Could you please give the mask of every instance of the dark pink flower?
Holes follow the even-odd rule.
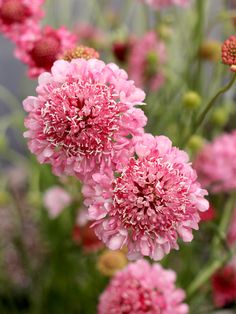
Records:
[[[146,123],[144,112],[134,106],[142,103],[145,95],[143,91],[135,87],[134,82],[128,80],[126,72],[120,69],[114,64],[108,64],[96,59],[85,60],[81,59],[74,59],[70,62],[62,60],[55,62],[50,73],[44,73],[39,78],[39,85],[37,89],[38,97],[28,97],[23,104],[25,109],[29,114],[24,123],[28,130],[25,135],[29,140],[29,147],[41,163],[50,163],[53,168],[53,172],[58,175],[65,174],[76,175],[83,180],[93,172],[116,167],[126,162],[128,157],[133,153],[133,136],[141,134]]]
[[[116,250],[128,245],[129,258],[137,258],[141,255],[149,256],[158,261],[173,248],[178,249],[177,239],[179,235],[186,242],[193,241],[192,229],[198,229],[199,212],[208,210],[209,205],[204,196],[208,193],[200,188],[195,172],[188,161],[188,157],[186,153],[174,147],[169,139],[163,136],[156,137],[146,134],[136,142],[136,153],[139,158],[130,158],[125,167],[115,178],[110,172],[93,174],[91,181],[82,188],[85,196],[85,205],[89,206],[90,219],[97,220],[94,224],[97,235],[111,249]]]
[[[76,47],[77,38],[74,34],[70,32],[64,27],[60,27],[59,29],[55,30],[49,26],[47,26],[41,30],[39,27],[33,28],[22,34],[22,35],[17,42],[17,47],[15,53],[16,57],[29,66],[28,75],[32,78],[36,78],[42,73],[50,70],[54,62],[55,61],[63,56],[67,51],[72,49]]]
[[[176,276],[175,271],[163,269],[161,265],[157,264],[150,265],[146,260],[140,260],[135,263],[129,264],[124,270],[120,271],[116,274],[100,297],[98,309],[98,314],[170,314],[187,314],[189,311],[188,307],[183,301],[185,297],[185,293],[182,289],[176,288],[175,284]]]
[[[212,278],[213,299],[217,307],[222,307],[234,301],[236,301],[236,271],[235,262],[234,262],[227,265],[223,268],[216,272]]]
[[[223,43],[222,48],[222,62],[227,65],[229,65],[231,66],[231,70],[235,72],[236,70],[236,38],[235,36],[231,36]]]
[[[44,0],[0,0],[0,31],[7,37],[13,40],[13,41],[17,41],[22,34],[28,29],[38,24],[43,15],[41,8],[41,6],[44,2]]]

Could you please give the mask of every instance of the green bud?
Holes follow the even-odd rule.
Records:
[[[197,109],[201,104],[202,100],[199,94],[193,91],[189,91],[185,93],[183,97],[183,104],[185,108],[193,110],[193,109]]]
[[[188,143],[188,147],[191,151],[196,153],[197,152],[203,147],[204,143],[204,138],[200,137],[202,136],[197,135],[193,135],[189,140]]]
[[[1,190],[0,191],[0,206],[4,206],[9,204],[10,200],[10,197],[8,192]]]
[[[223,127],[224,126],[225,126],[228,121],[229,117],[229,112],[226,108],[222,107],[220,108],[218,108],[213,112],[212,117],[212,123],[213,123],[217,126]]]

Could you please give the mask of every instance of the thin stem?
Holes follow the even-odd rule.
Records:
[[[217,234],[213,239],[213,253],[214,255],[217,250],[220,242],[221,241],[224,239],[225,239],[225,233],[229,224],[232,215],[232,211],[235,205],[236,197],[236,196],[234,193],[228,200],[224,208],[220,223],[217,229],[218,236]],[[225,243],[226,244],[227,244],[226,240]]]
[[[185,139],[182,146],[185,146],[192,135],[194,135],[204,121],[208,113],[215,103],[219,96],[220,96],[230,89],[231,87],[234,83],[236,79],[236,74],[235,72],[232,78],[229,82],[228,84],[227,84],[217,92],[215,96],[212,98],[203,111],[198,118],[192,130]]]
[[[203,269],[198,273],[196,277],[189,286],[187,290],[187,297],[190,298],[196,292],[197,292],[200,287],[207,282],[210,277],[227,262],[233,257],[236,252],[236,247],[235,247],[231,250],[220,259],[217,260],[215,259],[211,262]]]

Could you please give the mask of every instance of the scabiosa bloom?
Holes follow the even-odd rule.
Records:
[[[196,158],[194,166],[198,173],[199,179],[203,186],[215,193],[225,191],[223,192],[227,192],[236,189],[236,131],[229,133],[225,133],[219,136],[212,142],[205,145]]]
[[[152,90],[156,90],[163,85],[165,79],[163,73],[162,66],[166,61],[166,49],[165,45],[157,36],[155,32],[151,31],[147,33],[142,38],[136,41],[131,50],[129,58],[128,71],[131,77],[135,82],[138,86],[142,87],[146,86],[151,88]]]
[[[13,41],[17,41],[18,37],[22,35],[22,32],[25,32],[27,28],[31,28],[32,26],[37,24],[42,17],[43,13],[40,7],[44,2],[44,0],[33,0],[35,1],[27,0],[0,0],[0,31],[5,34],[5,36],[13,40]]]
[[[43,202],[45,207],[48,211],[50,217],[52,218],[56,218],[63,210],[65,208],[71,204],[72,199],[70,195],[66,190],[59,186],[53,186],[46,191],[43,197]]]
[[[222,48],[222,62],[227,65],[229,65],[231,70],[235,72],[236,72],[236,38],[235,36],[231,36],[223,43]]]
[[[209,203],[204,198],[207,192],[201,189],[195,172],[189,163],[187,154],[172,145],[171,141],[165,136],[154,137],[147,134],[137,141],[135,150],[139,158],[131,158],[124,169],[113,178],[108,174],[94,174],[91,181],[82,188],[85,196],[85,204],[89,206],[90,219],[97,220],[94,224],[96,233],[109,248],[113,250],[119,249],[126,245],[129,251],[128,258],[135,259],[143,255],[159,260],[173,248],[178,249],[177,239],[179,235],[186,243],[193,239],[192,229],[198,229],[199,211],[206,211]]]
[[[108,64],[96,59],[85,60],[81,59],[74,59],[70,62],[60,60],[56,61],[50,73],[44,73],[39,78],[39,85],[37,89],[38,97],[28,97],[23,104],[25,109],[29,114],[24,124],[29,130],[24,134],[29,140],[29,149],[37,156],[40,163],[52,163],[53,172],[58,175],[65,174],[74,175],[83,180],[93,172],[102,169],[111,168],[125,162],[133,151],[133,136],[144,133],[143,128],[146,123],[146,117],[141,109],[133,108],[137,104],[142,103],[145,95],[143,91],[135,87],[133,81],[128,81],[126,72],[120,69],[114,64]]]
[[[184,7],[189,4],[190,1],[188,0],[140,0],[151,6],[155,9],[160,9],[168,7],[173,5],[177,6],[181,6]]]
[[[34,78],[38,77],[42,73],[46,71],[50,71],[54,61],[62,57],[66,51],[73,49],[76,46],[77,38],[74,34],[69,31],[64,27],[60,27],[59,29],[55,30],[49,26],[47,26],[41,30],[42,29],[37,28],[33,28],[23,34],[17,42],[17,47],[15,53],[16,57],[22,61],[23,63],[27,64],[29,68],[28,73],[29,77]]]
[[[140,260],[135,263],[131,263],[123,270],[117,273],[100,297],[98,308],[98,314],[121,314],[125,313],[130,314],[142,314],[146,313],[153,314],[187,314],[189,310],[187,305],[183,301],[185,297],[185,292],[181,289],[175,287],[176,276],[175,271],[163,269],[161,265],[157,264],[151,265],[145,260]]]

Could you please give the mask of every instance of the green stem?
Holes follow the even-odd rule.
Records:
[[[233,257],[236,252],[236,247],[235,247],[231,250],[220,259],[216,260],[215,259],[208,265],[198,273],[196,277],[193,281],[189,286],[187,290],[187,296],[188,298],[192,297],[195,292],[197,292],[200,287],[207,282],[210,277],[227,262]]]
[[[217,234],[213,239],[213,252],[214,256],[222,239],[225,239],[225,233],[229,224],[232,215],[232,211],[235,205],[236,197],[236,196],[234,193],[228,200],[224,208],[220,223],[218,228],[217,229],[218,236]]]
[[[229,82],[228,84],[227,84],[219,90],[213,98],[212,98],[203,111],[199,116],[192,130],[185,139],[183,143],[183,146],[185,146],[188,142],[191,136],[195,134],[204,121],[208,113],[215,103],[219,96],[220,96],[230,89],[231,87],[234,83],[236,79],[236,74],[235,72],[232,78]]]

